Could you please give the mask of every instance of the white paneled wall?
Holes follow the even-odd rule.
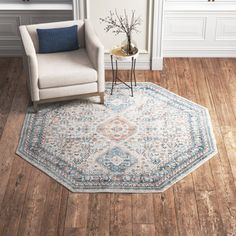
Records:
[[[234,40],[235,42],[236,38],[236,14],[235,16],[229,17],[217,17],[216,20],[216,40],[227,40],[229,41]]]
[[[180,17],[174,16],[176,17],[170,16],[166,16],[165,19],[165,23],[166,27],[164,32],[164,36],[165,40],[205,40],[206,26],[206,18],[205,16],[201,17],[201,16],[197,17],[195,16],[178,16]]]
[[[208,0],[193,0],[189,1],[183,0],[166,0],[165,8],[164,29],[164,39],[163,44],[164,52],[164,56],[169,57],[236,57],[236,0],[215,0],[215,2],[208,2]]]
[[[75,12],[75,17],[81,19],[85,18],[89,18],[92,22],[95,27],[96,31],[98,35],[105,47],[106,51],[106,63],[107,69],[110,65],[109,50],[116,45],[118,45],[125,39],[125,35],[120,35],[116,36],[110,32],[105,32],[104,29],[105,25],[100,22],[99,18],[105,18],[109,13],[109,11],[113,11],[116,9],[122,15],[125,8],[127,12],[130,15],[132,10],[135,10],[137,16],[141,16],[142,20],[142,24],[140,28],[141,33],[134,33],[132,36],[133,40],[137,43],[140,51],[140,55],[137,61],[137,68],[142,69],[162,69],[162,46],[161,42],[162,36],[163,4],[164,0],[101,0],[97,1],[91,0],[75,0],[74,5],[76,9]],[[120,66],[128,69],[129,64],[125,63]]]

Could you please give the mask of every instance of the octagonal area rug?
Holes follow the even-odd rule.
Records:
[[[168,91],[152,83],[138,83],[134,91],[134,97],[130,97],[130,90],[123,85],[117,86],[112,96],[110,93],[111,84],[107,84],[105,105],[99,104],[97,98],[45,105],[41,105],[38,113],[33,113],[32,107],[28,108],[21,134],[19,145],[17,149],[17,154],[74,192],[161,192],[194,170],[214,155],[217,151],[208,110],[205,108]]]

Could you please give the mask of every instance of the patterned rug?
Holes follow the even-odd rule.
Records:
[[[45,105],[41,106],[36,115],[29,106],[25,119],[17,152],[20,156],[74,192],[161,192],[194,170],[214,155],[217,151],[208,111],[207,109],[151,83],[138,83],[134,90],[134,97],[131,97],[129,89],[122,85],[116,87],[113,95],[109,95],[111,84],[107,84],[105,106],[98,103],[97,98]]]

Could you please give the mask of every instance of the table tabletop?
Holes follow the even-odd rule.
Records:
[[[138,57],[139,53],[139,51],[136,51],[138,52],[132,55],[127,55],[123,52],[121,47],[115,47],[110,50],[110,55],[112,55],[115,60],[126,61],[132,61],[132,58],[135,59]]]

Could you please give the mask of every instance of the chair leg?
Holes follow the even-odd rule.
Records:
[[[105,100],[104,102],[104,92],[100,93],[100,103],[103,104],[104,104]]]
[[[33,104],[34,112],[37,113],[38,111],[38,103],[37,102],[33,102]]]

